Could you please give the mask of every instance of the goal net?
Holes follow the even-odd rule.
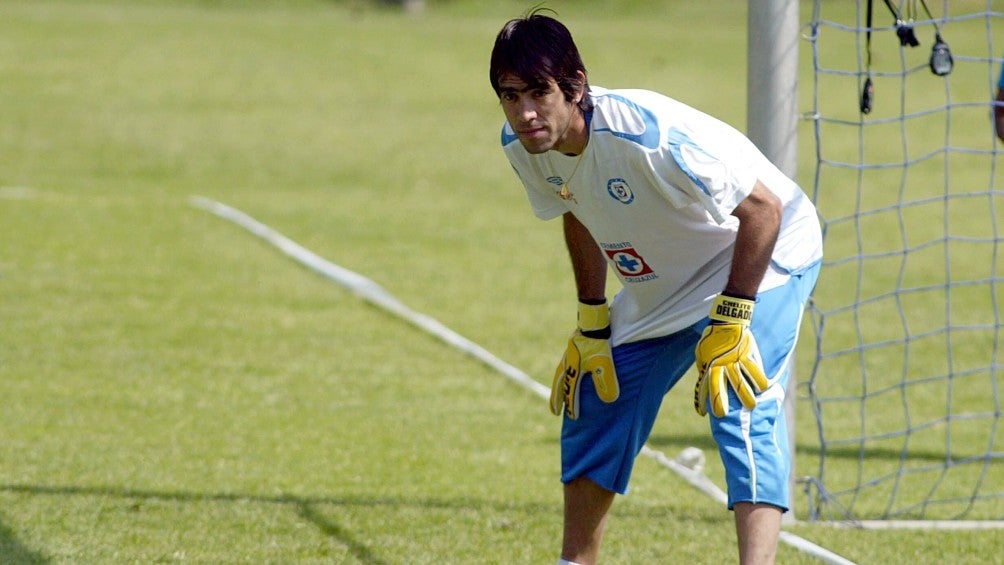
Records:
[[[825,262],[809,312],[805,342],[815,340],[816,354],[806,378],[800,379],[799,399],[813,408],[799,411],[799,443],[808,443],[813,424],[818,435],[818,466],[802,482],[809,499],[809,520],[1004,521],[1004,432],[1001,403],[1004,296],[1001,261],[1004,220],[1004,145],[995,137],[992,114],[1004,47],[1004,15],[988,0],[840,2],[816,0],[809,25],[804,28],[813,61],[811,122],[816,142],[816,171],[813,192],[825,233]],[[869,107],[861,107],[866,86],[871,98]]]

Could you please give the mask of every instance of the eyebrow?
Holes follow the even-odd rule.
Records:
[[[534,83],[528,84],[525,87],[519,88],[500,86],[498,91],[505,93],[525,93],[534,90],[547,89],[551,86],[545,82],[538,82]]]

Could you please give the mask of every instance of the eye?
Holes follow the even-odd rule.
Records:
[[[505,102],[514,102],[517,98],[516,94],[510,91],[505,91],[501,93],[501,99]]]

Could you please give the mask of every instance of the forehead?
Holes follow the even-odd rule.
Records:
[[[542,88],[547,89],[557,84],[553,78],[541,79],[531,79],[530,82],[512,73],[505,73],[501,75],[498,83],[500,90],[520,92]]]

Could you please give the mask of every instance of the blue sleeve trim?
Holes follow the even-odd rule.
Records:
[[[503,125],[501,132],[501,145],[504,147],[517,140],[518,140],[518,136],[515,135],[515,133],[509,133],[510,129],[508,122]]]
[[[654,113],[630,100],[621,96],[613,94],[605,94],[610,98],[618,101],[638,112],[644,122],[645,128],[641,134],[631,134],[623,132],[615,131],[609,128],[597,128],[595,132],[605,132],[617,137],[631,141],[649,149],[654,149],[659,146],[660,134],[658,122]]]
[[[697,176],[694,172],[687,164],[682,154],[682,146],[687,146],[696,151],[707,154],[704,150],[695,143],[683,132],[675,128],[670,128],[668,132],[668,146],[671,154],[679,167],[691,180],[695,185],[703,191],[706,195],[711,196],[711,192],[703,180]]]

